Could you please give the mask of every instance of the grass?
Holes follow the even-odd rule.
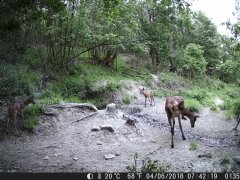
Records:
[[[35,105],[30,105],[27,107],[26,108],[24,112],[25,118],[25,127],[29,132],[33,132],[33,131],[38,123],[38,121],[37,116],[38,116],[44,112],[44,107],[39,104],[33,104]]]
[[[197,150],[198,146],[197,142],[196,141],[192,141],[190,142],[190,146],[189,150]]]
[[[126,94],[123,98],[122,100],[124,104],[130,104],[133,98],[131,95]]]
[[[129,171],[134,173],[141,172],[145,173],[148,172],[154,172],[163,173],[167,171],[169,169],[170,165],[165,163],[159,163],[159,161],[157,160],[152,160],[151,158],[147,157],[143,160],[142,161],[142,165],[143,166],[139,167],[137,162],[139,157],[138,153],[135,153],[134,156],[134,165],[128,166],[127,165],[127,170],[129,170]]]
[[[238,113],[237,109],[240,109],[240,105],[237,104],[240,102],[239,95],[239,88],[236,84],[232,83],[225,83],[217,79],[211,78],[213,77],[208,77],[200,79],[189,79],[170,72],[163,72],[158,76],[159,80],[159,87],[156,88],[155,92],[155,96],[159,97],[174,96],[183,96],[185,100],[185,107],[197,111],[201,111],[205,107],[209,107],[213,111],[219,110],[215,103],[215,98],[218,97],[223,100],[223,104],[219,106],[220,109],[225,111],[226,116],[233,118]],[[146,84],[150,84],[150,79]]]
[[[109,96],[110,93],[124,92],[124,88],[128,88],[126,83],[124,81],[132,80],[144,82],[144,85],[150,87],[152,83],[152,78],[149,70],[143,67],[139,68],[138,71],[142,74],[147,74],[142,78],[137,76],[135,77],[126,75],[121,72],[127,69],[132,69],[131,65],[119,58],[117,61],[118,69],[114,70],[107,67],[94,65],[87,63],[81,63],[77,64],[74,70],[69,74],[64,74],[60,72],[53,75],[58,79],[50,83],[42,92],[41,98],[39,99],[37,104],[32,107],[34,112],[33,117],[38,115],[38,110],[39,108],[49,104],[55,104],[63,102],[88,102],[93,104],[100,108],[105,108],[108,103],[112,101]],[[218,109],[214,101],[217,96],[225,102],[218,107],[225,112],[226,116],[233,118],[238,113],[240,113],[239,87],[232,83],[225,83],[217,79],[208,77],[200,79],[190,79],[180,76],[175,73],[164,71],[158,75],[159,83],[158,87],[152,88],[155,96],[161,98],[175,95],[184,97],[186,107],[195,111],[201,111],[203,107],[209,106],[213,112]],[[29,68],[39,64],[39,59],[34,60],[31,65],[31,66],[18,64],[14,65],[8,64],[1,64],[0,73],[1,76],[0,81],[0,85],[2,88],[0,92],[0,100],[3,98],[12,99],[35,91],[40,82],[35,73]],[[134,97],[123,93],[122,102],[126,104],[130,104]],[[33,119],[29,118],[29,130],[35,124]],[[25,56],[25,61],[29,62],[33,56]],[[34,57],[37,55],[33,52],[30,52]],[[29,51],[33,51],[31,48]],[[29,109],[29,114],[31,114]]]

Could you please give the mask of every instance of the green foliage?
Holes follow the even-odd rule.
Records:
[[[185,76],[192,77],[196,77],[204,75],[205,71],[206,71],[206,67],[207,63],[203,56],[203,51],[200,46],[196,44],[190,43],[190,45],[189,43],[184,51],[184,56],[182,64],[183,64],[183,72]]]
[[[34,89],[34,86],[38,81],[37,77],[28,69],[28,66],[21,65],[17,65],[5,64],[2,63],[0,67],[0,77],[1,75],[0,81],[0,85],[1,89],[0,94],[0,99],[10,101],[17,97],[21,96],[30,95]]]
[[[113,91],[111,92],[116,91],[121,87],[120,84],[114,81],[109,81],[107,84],[106,89],[109,91]]]
[[[218,73],[219,78],[225,82],[232,82],[236,80],[236,74],[238,70],[238,67],[237,62],[236,62],[232,60],[226,60],[225,62],[221,64],[217,67]]]
[[[39,104],[33,104],[35,105],[30,105],[26,108],[24,112],[25,118],[25,127],[29,132],[33,132],[34,128],[35,130],[36,125],[38,125],[38,121],[37,116],[38,116],[44,112],[44,107]]]
[[[195,150],[199,147],[198,146],[197,142],[193,140],[193,141],[190,142],[190,146],[189,150]]]
[[[186,108],[191,110],[194,111],[199,112],[202,107],[202,106],[199,101],[198,101],[194,99],[189,99],[188,97],[186,98],[185,99],[185,103],[184,103]]]
[[[158,160],[153,160],[155,161],[151,160],[148,156],[144,161],[143,159],[143,164],[141,168],[141,172],[153,172],[162,173],[166,172],[169,168],[170,165],[162,163],[159,163]]]
[[[130,104],[133,98],[131,95],[126,94],[123,98],[122,100],[124,104]]]
[[[24,64],[28,64],[31,69],[35,69],[35,70],[41,67],[41,60],[38,53],[34,47],[31,47],[27,48],[27,49],[24,55],[23,56],[23,62]]]
[[[159,163],[158,160],[154,160],[154,161],[152,160],[148,157],[147,157],[142,161],[143,163],[141,167],[138,167],[137,162],[138,158],[138,154],[136,153],[135,152],[134,159],[134,165],[130,166],[127,166],[127,169],[131,172],[135,172],[133,173],[140,172],[155,172],[162,173],[166,172],[169,168],[170,166],[169,164]]]
[[[134,173],[138,172],[137,162],[138,158],[138,153],[135,153],[134,156],[134,165],[129,166],[125,167],[131,172],[135,172]]]
[[[226,156],[224,157],[220,160],[220,164],[224,165],[229,164],[230,164],[230,160],[229,157]]]

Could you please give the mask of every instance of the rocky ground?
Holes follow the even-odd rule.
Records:
[[[226,119],[222,111],[213,112],[207,107],[200,112],[200,118],[196,121],[195,128],[191,128],[189,120],[182,121],[183,130],[187,140],[182,140],[178,124],[175,125],[176,130],[174,138],[175,147],[170,149],[170,138],[171,136],[164,107],[165,99],[155,98],[155,107],[148,106],[144,108],[144,99],[135,88],[130,91],[135,95],[136,99],[129,105],[113,107],[114,105],[102,110],[96,111],[92,108],[87,107],[70,107],[50,106],[47,108],[50,114],[39,116],[39,124],[32,135],[23,130],[20,137],[15,136],[13,132],[6,136],[2,136],[0,140],[0,172],[130,172],[126,167],[134,165],[134,155],[138,153],[137,164],[137,168],[141,168],[143,159],[149,158],[153,160],[158,160],[159,165],[166,169],[169,172],[212,172],[235,171],[239,172],[240,168],[239,164],[240,160],[239,131],[231,131],[236,124],[236,121]],[[128,124],[126,120],[135,120],[135,125]],[[5,117],[0,120],[5,123]],[[218,98],[217,103],[221,103]]]

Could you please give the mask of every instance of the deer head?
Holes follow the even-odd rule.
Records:
[[[189,118],[190,120],[191,128],[194,128],[195,123],[197,119],[197,118],[200,116],[194,113],[194,115]]]

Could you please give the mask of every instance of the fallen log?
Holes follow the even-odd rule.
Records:
[[[78,122],[90,117],[98,113],[99,112],[94,112],[92,113],[87,115],[80,119],[69,122],[71,123],[68,124]]]
[[[61,104],[50,105],[47,107],[54,108],[82,108],[86,107],[92,109],[96,111],[100,111],[96,108],[97,107],[91,104],[85,103],[63,103]]]

